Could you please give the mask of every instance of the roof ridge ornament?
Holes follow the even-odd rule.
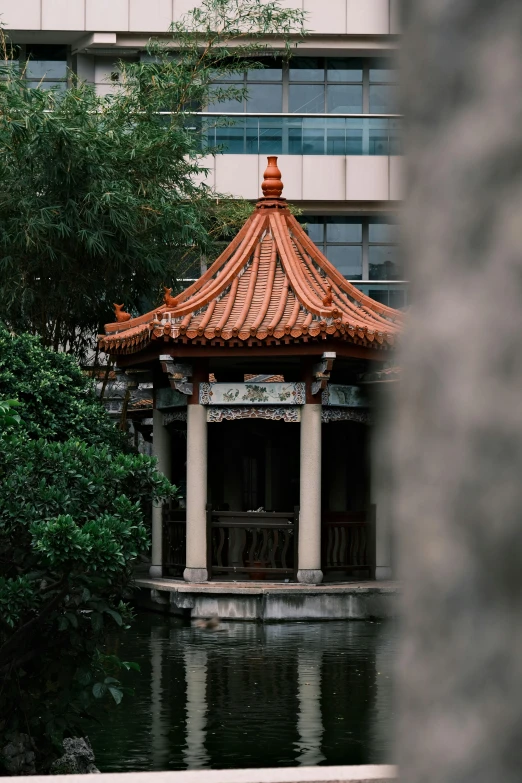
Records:
[[[281,179],[281,172],[277,165],[278,156],[267,156],[267,167],[264,173],[264,178],[261,187],[264,194],[257,203],[258,208],[275,207],[286,207],[286,199],[282,198],[282,193],[284,185]]]

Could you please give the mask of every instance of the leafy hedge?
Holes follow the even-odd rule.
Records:
[[[0,750],[14,733],[28,733],[34,742],[39,769],[43,771],[60,751],[63,736],[85,734],[91,701],[96,698],[110,698],[119,703],[124,693],[117,675],[122,666],[129,669],[134,665],[103,654],[105,633],[132,620],[132,614],[124,598],[131,579],[133,560],[149,546],[148,519],[152,502],[177,492],[156,470],[154,459],[129,451],[71,357],[50,353],[33,336],[13,336],[0,330],[0,435],[0,682]],[[18,405],[6,402],[8,398],[20,400]]]
[[[116,448],[123,448],[125,441],[114,427],[104,408],[100,405],[93,388],[78,365],[69,355],[52,351],[45,348],[38,337],[29,334],[13,335],[6,329],[0,326],[0,399],[15,398],[21,403],[17,411],[23,419],[22,428],[33,438],[39,437],[61,441],[71,438],[84,439],[87,443],[112,446]]]

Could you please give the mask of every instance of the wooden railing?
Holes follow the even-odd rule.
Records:
[[[297,572],[298,521],[299,509],[287,513],[216,511],[209,505],[207,509],[207,539],[209,576],[243,574],[249,579],[296,578]],[[346,573],[351,575],[364,571],[369,579],[375,579],[375,506],[371,506],[367,513],[335,512],[322,512],[322,570],[326,573]],[[186,509],[173,509],[167,503],[163,507],[163,564],[165,576],[182,578],[186,560]]]
[[[283,578],[296,578],[298,533],[298,507],[289,513],[214,511],[210,505],[207,508],[207,534],[209,579],[214,575],[228,575],[243,574],[250,579]]]
[[[375,579],[375,506],[370,506],[366,513],[336,512],[322,512],[322,568],[325,573],[332,572],[343,572],[350,573],[366,571],[370,579]]]
[[[182,577],[186,562],[186,509],[172,509],[170,504],[163,504],[163,576]]]

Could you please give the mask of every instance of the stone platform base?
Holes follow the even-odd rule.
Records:
[[[396,582],[354,582],[316,585],[257,582],[212,582],[197,584],[166,578],[137,578],[135,582],[137,588],[135,597],[138,604],[150,609],[197,619],[217,617],[221,620],[241,620],[266,622],[351,619],[356,620],[391,618],[397,614],[398,586]]]

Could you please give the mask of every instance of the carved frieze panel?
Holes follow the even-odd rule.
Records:
[[[329,408],[323,407],[322,412],[322,423],[328,423],[338,421],[351,421],[368,425],[373,424],[373,418],[371,412],[360,410],[337,408]]]
[[[301,405],[305,403],[305,383],[281,383],[277,382],[269,383],[246,383],[200,383],[200,404],[210,405],[233,406],[272,405]]]
[[[279,420],[287,422],[300,422],[300,409],[296,407],[286,407],[268,406],[266,407],[257,406],[253,407],[209,407],[207,411],[207,422],[221,422],[227,420],[252,419],[256,419]]]
[[[178,410],[176,411],[168,412],[163,415],[163,425],[166,426],[174,421],[187,421],[187,410]]]
[[[368,407],[368,401],[362,389],[358,386],[334,384],[330,384],[323,390],[321,399],[323,405],[355,408],[364,407]]]

